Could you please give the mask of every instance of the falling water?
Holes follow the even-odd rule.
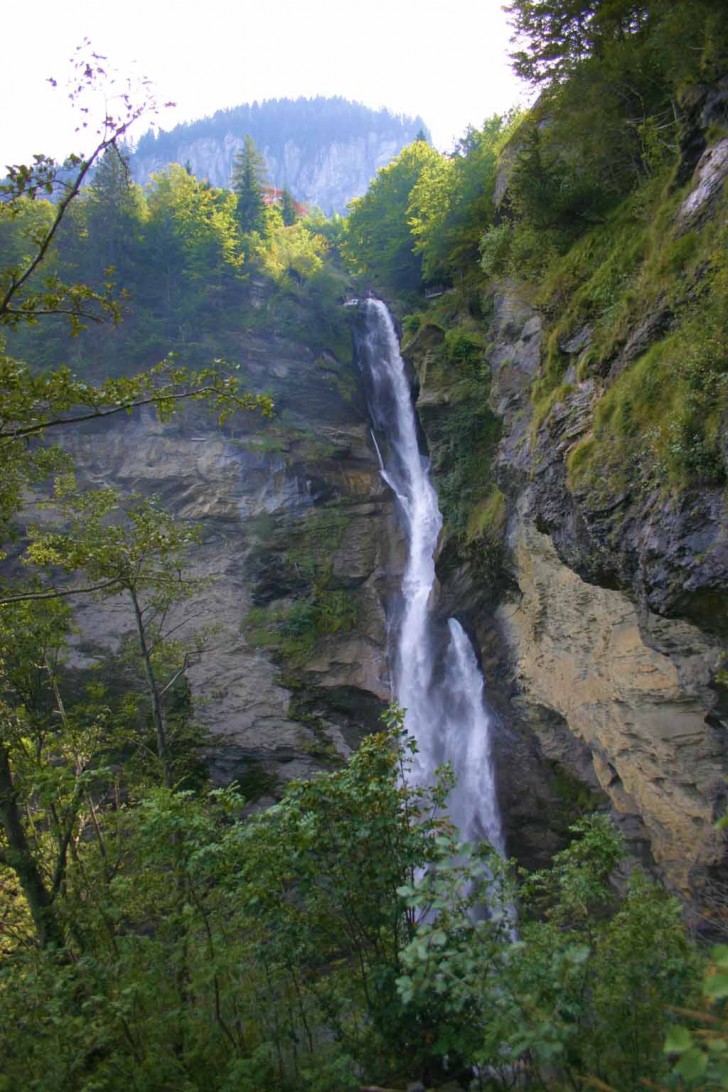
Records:
[[[379,438],[383,477],[394,492],[404,518],[407,542],[407,557],[402,586],[402,606],[392,653],[395,696],[406,712],[405,727],[417,739],[418,751],[413,777],[420,783],[432,783],[437,766],[449,761],[458,781],[449,798],[449,812],[465,840],[489,839],[502,853],[503,839],[498,813],[491,753],[489,717],[484,704],[483,680],[471,642],[454,617],[445,624],[431,611],[435,572],[434,555],[443,521],[430,477],[428,461],[422,450],[412,396],[393,323],[385,304],[376,299],[362,300],[366,320],[358,349],[373,423]]]

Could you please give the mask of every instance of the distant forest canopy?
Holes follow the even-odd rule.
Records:
[[[195,174],[216,186],[229,187],[233,158],[248,134],[264,155],[272,185],[290,188],[295,197],[310,204],[319,205],[325,213],[341,212],[352,197],[363,192],[374,174],[421,132],[429,139],[429,131],[421,118],[395,114],[384,108],[376,110],[340,97],[265,100],[218,111],[210,117],[179,125],[167,132],[149,132],[142,137],[130,160],[135,181],[146,182],[152,173],[173,162],[188,163]],[[327,151],[334,144],[344,144],[352,149],[349,163],[344,162],[345,177],[327,178],[325,185],[320,178]]]
[[[24,302],[19,321],[7,322],[4,336],[12,352],[41,370],[62,361],[81,376],[128,374],[174,353],[199,366],[203,361],[236,352],[235,343],[240,331],[260,323],[278,334],[293,335],[300,324],[301,297],[315,294],[327,347],[346,333],[345,352],[349,351],[348,329],[337,301],[345,296],[345,276],[330,266],[343,227],[340,216],[328,221],[319,213],[302,216],[302,208],[287,191],[273,190],[262,173],[261,159],[251,140],[237,158],[231,188],[215,188],[176,163],[155,174],[144,189],[132,181],[123,156],[111,147],[99,161],[92,182],[83,188],[55,234],[53,251],[45,259],[43,276],[36,272],[27,282],[30,302],[46,290],[49,276],[57,288],[51,315],[40,326],[23,321],[29,305]],[[0,251],[10,270],[0,277],[0,289],[29,261],[39,232],[51,229],[58,206],[51,200],[23,195],[14,202],[12,214],[0,218]],[[251,307],[252,281],[262,281],[270,308]],[[320,332],[307,326],[307,344],[314,345]],[[82,285],[70,303],[65,285]],[[100,321],[109,316],[124,320],[117,326]]]

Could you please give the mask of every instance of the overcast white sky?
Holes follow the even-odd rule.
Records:
[[[486,117],[514,105],[522,93],[507,64],[509,31],[498,0],[375,0],[348,4],[341,0],[259,0],[224,0],[166,3],[155,0],[126,0],[112,4],[105,0],[36,0],[31,5],[9,4],[3,12],[0,51],[0,165],[23,162],[39,151],[59,157],[85,149],[63,88],[70,73],[69,59],[84,38],[122,74],[137,72],[153,81],[160,103],[171,99],[177,106],[161,113],[156,123],[166,130],[180,121],[197,119],[224,107],[270,98],[339,94],[374,107],[385,106],[396,112],[423,116],[439,149],[448,150],[469,124],[480,126]],[[46,81],[51,75],[60,82],[55,92]]]

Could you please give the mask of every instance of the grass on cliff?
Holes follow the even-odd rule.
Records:
[[[314,653],[321,638],[349,630],[357,624],[359,614],[357,602],[349,591],[342,589],[330,590],[317,590],[309,597],[291,602],[273,604],[269,606],[251,608],[246,618],[245,627],[246,638],[253,647],[269,649],[278,655],[287,667],[301,668]]]
[[[541,375],[532,388],[535,431],[548,417],[554,404],[568,395],[576,381],[596,380],[596,399],[592,432],[573,448],[568,462],[571,486],[580,489],[623,487],[636,479],[643,484],[684,485],[689,479],[721,485],[726,473],[721,446],[728,405],[728,231],[718,213],[691,230],[680,230],[674,218],[685,191],[673,192],[663,179],[653,179],[625,202],[606,223],[591,230],[551,267],[540,285],[537,302],[552,321]],[[581,353],[564,351],[581,333],[588,345]]]
[[[489,408],[490,375],[486,360],[488,325],[482,310],[475,314],[454,291],[443,296],[426,310],[408,315],[405,320],[403,348],[414,360],[423,393],[420,411],[426,426],[433,472],[447,531],[469,541],[485,531],[473,517],[475,511],[481,512],[493,492],[492,461],[501,432],[500,421]]]

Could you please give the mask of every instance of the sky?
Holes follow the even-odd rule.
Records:
[[[502,113],[526,94],[511,74],[507,60],[510,32],[499,0],[374,0],[348,4],[343,0],[253,0],[163,3],[158,0],[125,0],[124,4],[100,0],[37,0],[30,6],[13,5],[3,12],[0,48],[0,166],[26,162],[37,152],[61,158],[70,152],[87,152],[93,145],[94,123],[76,133],[80,118],[96,119],[115,109],[114,88],[96,91],[86,104],[90,114],[83,114],[69,102],[67,84],[73,71],[70,59],[86,39],[92,51],[105,57],[104,68],[118,72],[117,85],[148,79],[159,103],[176,104],[137,122],[137,139],[152,125],[164,129],[211,114],[219,109],[271,98],[334,95],[424,118],[439,149],[447,152],[469,124],[479,127],[492,113]]]

